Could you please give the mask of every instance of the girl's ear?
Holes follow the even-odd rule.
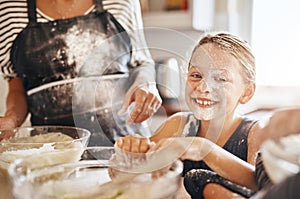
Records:
[[[248,102],[253,96],[255,92],[256,86],[256,84],[255,83],[251,83],[249,84],[245,87],[243,95],[240,97],[239,102],[242,104],[244,104]]]

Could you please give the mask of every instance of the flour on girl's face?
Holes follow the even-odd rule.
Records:
[[[240,63],[235,57],[210,43],[204,44],[196,49],[191,57],[186,88],[186,101],[191,111],[193,111],[195,115],[198,119],[207,120],[222,116],[226,114],[231,114],[235,109],[239,102],[240,97],[243,93],[244,89],[243,79],[240,72]]]

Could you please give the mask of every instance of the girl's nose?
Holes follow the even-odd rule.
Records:
[[[202,79],[199,83],[197,87],[197,90],[204,93],[205,92],[209,92],[210,90],[209,86],[206,80],[204,79]]]

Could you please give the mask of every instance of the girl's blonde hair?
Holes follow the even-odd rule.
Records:
[[[249,82],[255,82],[256,72],[255,62],[255,58],[250,47],[247,42],[236,36],[232,34],[224,32],[212,32],[208,33],[205,33],[195,47],[192,53],[194,53],[195,50],[202,45],[207,43],[211,43],[217,46],[231,54],[241,63],[242,67],[242,72],[244,75],[246,81]]]

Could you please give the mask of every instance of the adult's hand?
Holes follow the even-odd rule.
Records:
[[[6,130],[9,129],[15,129],[13,128],[17,127],[16,121],[12,118],[10,117],[5,116],[7,117],[0,117],[0,129]]]
[[[144,121],[149,118],[158,110],[162,103],[162,100],[156,87],[156,83],[148,83],[148,84],[129,89],[125,96],[125,100],[123,105],[120,111],[119,112],[120,115],[125,113],[130,105],[131,103],[135,102],[135,105],[130,114],[128,120],[127,118],[127,123],[131,124],[132,123],[139,123]]]
[[[14,134],[13,130],[16,126],[17,128],[15,121],[9,117],[0,117],[0,142],[3,139],[7,139],[13,136]]]

